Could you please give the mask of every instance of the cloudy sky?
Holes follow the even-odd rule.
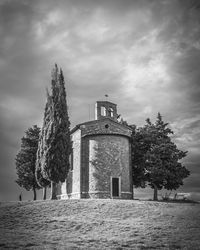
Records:
[[[200,67],[200,6],[199,1],[191,0],[71,0],[38,0],[33,1],[23,0],[0,0],[0,7],[0,199],[16,200],[21,189],[14,182],[16,178],[14,159],[20,148],[20,140],[26,129],[34,124],[41,126],[45,102],[45,88],[50,86],[51,71],[55,61],[63,70],[65,78],[70,116],[72,127],[78,123],[94,118],[94,107],[95,101],[104,99],[105,94],[110,95],[108,100],[118,104],[118,111],[129,124],[143,125],[147,117],[155,120],[157,112],[161,112],[165,121],[169,122],[175,133],[174,139],[180,149],[189,151],[184,161],[185,166],[191,171],[191,176],[186,180],[181,192],[190,192],[196,197],[200,199]]]

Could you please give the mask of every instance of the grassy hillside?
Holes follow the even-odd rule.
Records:
[[[192,249],[190,250],[200,249],[200,204],[169,203],[146,201],[101,200],[60,200],[58,201],[12,202],[0,204],[0,249]]]

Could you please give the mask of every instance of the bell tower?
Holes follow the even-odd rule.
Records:
[[[109,118],[115,120],[113,121],[117,121],[117,105],[113,103],[106,101],[97,101],[95,107],[95,120],[101,120],[99,119]]]

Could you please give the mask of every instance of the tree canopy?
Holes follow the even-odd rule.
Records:
[[[168,123],[164,123],[164,122],[160,113],[158,113],[157,119],[155,123],[152,123],[148,118],[146,121],[146,125],[137,129],[133,130],[132,141],[132,158],[133,180],[135,187],[144,187],[148,184],[152,188],[154,189],[154,200],[157,200],[157,190],[164,188],[168,190],[175,190],[181,186],[179,185],[183,185],[183,179],[189,176],[189,171],[184,167],[180,161],[183,158],[187,155],[187,152],[182,151],[178,149],[176,145],[171,139],[170,134],[173,134],[173,131],[168,127]]]
[[[71,151],[70,130],[70,124],[68,115],[68,111],[66,99],[66,95],[64,78],[62,70],[58,70],[57,64],[52,72],[51,91],[51,95],[47,90],[47,101],[45,109],[42,131],[39,143],[39,147],[37,157],[37,171],[41,174],[42,178],[47,180],[51,182],[51,199],[56,199],[56,185],[59,181],[64,182],[67,176],[69,168],[69,155]]]
[[[25,134],[26,135],[21,138],[21,148],[20,150],[16,156],[15,162],[16,166],[17,178],[16,182],[19,186],[24,188],[28,191],[33,189],[34,194],[34,198],[32,199],[36,200],[36,189],[40,189],[40,187],[37,182],[35,176],[35,171],[36,157],[38,146],[39,136],[40,132],[40,128],[35,125],[26,131],[25,130]]]

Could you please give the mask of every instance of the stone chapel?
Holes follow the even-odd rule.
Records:
[[[72,146],[73,148],[70,161],[70,170],[67,179],[61,186],[61,193],[58,197],[62,199],[77,198],[106,198],[133,199],[133,191],[131,165],[130,142],[131,134],[131,130],[129,127],[118,122],[117,117],[117,105],[107,101],[97,101],[95,107],[95,120],[82,123],[73,128],[71,132]]]

